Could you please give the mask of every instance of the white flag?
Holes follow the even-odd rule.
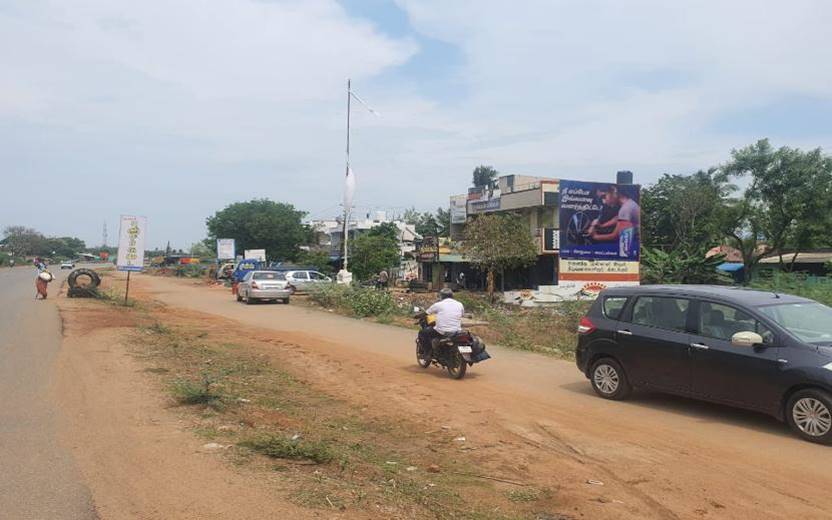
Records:
[[[355,190],[355,176],[352,171],[351,167],[348,167],[345,181],[344,202],[344,206],[346,210],[351,209],[353,202],[353,198]]]

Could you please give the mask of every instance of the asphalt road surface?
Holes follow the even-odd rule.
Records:
[[[54,359],[61,345],[61,321],[53,300],[35,300],[35,269],[27,267],[7,268],[0,268],[0,518],[20,520],[44,520],[61,519],[84,520],[97,518],[90,496],[74,463],[68,447],[60,444],[57,439],[57,410],[50,396],[50,382]],[[69,271],[54,270],[57,279],[49,284],[49,292],[55,296]]]

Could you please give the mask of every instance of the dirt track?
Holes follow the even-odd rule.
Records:
[[[172,312],[179,308],[231,318],[239,334],[265,340],[280,338],[293,346],[275,340],[275,355],[294,364],[295,370],[326,390],[393,416],[403,413],[423,421],[427,427],[443,424],[466,435],[471,457],[485,473],[555,488],[564,510],[586,518],[796,518],[828,518],[832,512],[832,449],[793,439],[786,427],[767,417],[687,400],[655,395],[640,396],[626,403],[608,402],[595,397],[573,364],[536,355],[492,348],[493,360],[473,368],[462,382],[453,381],[434,367],[422,372],[414,363],[412,331],[358,321],[293,305],[245,305],[236,303],[227,290],[196,286],[193,282],[143,276],[135,278],[136,288],[169,305]]]

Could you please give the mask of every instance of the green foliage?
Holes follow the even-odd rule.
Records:
[[[397,242],[400,234],[399,228],[393,222],[384,222],[370,229],[367,233],[368,236],[384,237]]]
[[[730,277],[716,269],[724,260],[724,255],[717,255],[705,258],[705,250],[689,252],[683,249],[665,251],[643,247],[641,251],[641,264],[642,282],[646,284],[729,284],[733,281]]]
[[[22,226],[10,226],[5,228],[3,232],[4,238],[2,242],[11,253],[17,257],[32,256],[40,256],[58,259],[72,259],[77,257],[78,253],[86,251],[86,246],[84,241],[74,237],[46,237],[36,230]]]
[[[494,273],[498,271],[524,267],[537,261],[538,247],[530,235],[527,223],[523,218],[517,215],[507,213],[505,214],[488,214],[480,215],[466,224],[463,250],[472,263],[488,273],[488,292],[492,299],[494,291]]]
[[[251,201],[234,203],[217,212],[206,220],[210,239],[225,238],[235,238],[237,250],[242,251],[246,249],[266,249],[268,260],[295,260],[300,252],[300,245],[307,243],[311,236],[310,229],[301,222],[306,213],[295,209],[291,204],[280,203],[265,199],[256,199]]]
[[[295,261],[300,265],[313,267],[320,272],[327,274],[331,274],[333,271],[329,253],[324,251],[301,251]]]
[[[396,240],[387,236],[367,233],[360,235],[350,242],[349,261],[349,268],[359,280],[368,280],[382,270],[388,270],[399,265],[400,261],[400,256],[398,244]]]
[[[415,226],[416,233],[422,236],[438,236],[445,237],[449,236],[450,230],[450,209],[441,208],[437,208],[436,214],[429,212],[420,213],[414,208],[406,210],[402,218],[407,223]]]
[[[320,442],[309,442],[298,439],[294,440],[285,437],[279,434],[268,434],[241,442],[239,446],[245,447],[272,458],[300,460],[309,460],[319,464],[332,461],[334,457],[332,451],[326,443]]]
[[[209,376],[204,376],[202,382],[195,382],[190,380],[180,379],[173,382],[170,387],[171,393],[179,404],[188,405],[205,405],[211,407],[218,408],[222,406],[223,396],[214,389],[215,379]]]
[[[478,187],[489,187],[494,184],[499,174],[497,170],[491,166],[481,165],[473,169],[472,182],[473,186]]]
[[[655,183],[643,189],[641,198],[642,212],[642,244],[649,247],[659,247],[671,249],[700,250],[706,245],[718,245],[724,238],[723,226],[724,210],[725,206],[730,203],[729,198],[737,189],[730,181],[729,176],[714,167],[706,171],[699,171],[692,175],[673,175],[665,174]]]
[[[819,277],[798,273],[789,273],[773,270],[767,270],[761,272],[751,285],[752,288],[780,293],[790,294],[809,298],[832,307],[832,277],[827,276]]]
[[[215,241],[210,244],[206,241],[201,241],[193,244],[190,249],[190,254],[196,257],[203,259],[216,259],[216,243]]]
[[[185,265],[177,265],[173,267],[173,273],[175,277],[194,278],[199,278],[207,275],[207,267],[197,264],[187,264]]]
[[[395,300],[390,292],[358,286],[348,286],[333,284],[322,284],[313,288],[310,293],[311,299],[319,305],[326,308],[337,309],[357,317],[380,317],[392,315],[399,310]]]

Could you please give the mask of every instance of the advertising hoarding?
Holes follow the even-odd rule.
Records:
[[[143,270],[145,247],[145,240],[147,224],[147,217],[122,215],[120,219],[118,251],[116,266],[119,271],[139,271]]]
[[[220,260],[227,260],[235,258],[235,239],[217,239],[217,258]]]
[[[560,236],[560,257],[566,259],[638,261],[640,253],[640,186],[632,185],[561,180],[560,185],[559,212]]]
[[[609,282],[614,281],[625,282],[639,282],[639,263],[631,261],[599,260],[574,260],[560,258],[559,262],[558,275],[559,285],[563,281],[580,281],[584,282],[597,281]]]
[[[253,249],[249,250],[244,250],[244,259],[249,260],[256,260],[264,262],[266,261],[266,253],[265,249]]]

